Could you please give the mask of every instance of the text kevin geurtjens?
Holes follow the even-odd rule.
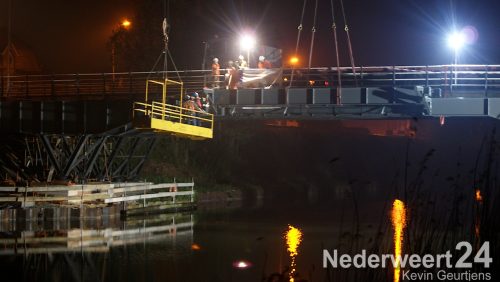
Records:
[[[441,270],[436,273],[428,272],[426,271],[420,272],[409,270],[403,270],[401,273],[401,280],[404,281],[466,281],[491,281],[491,273],[483,272],[472,272],[468,271],[464,272],[448,272],[445,270]]]

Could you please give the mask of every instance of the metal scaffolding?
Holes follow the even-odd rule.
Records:
[[[152,133],[142,132],[124,126],[99,134],[82,134],[78,135],[56,134],[12,135],[5,138],[0,146],[0,179],[28,186],[34,183],[52,182],[57,180],[84,183],[88,181],[128,181],[136,178],[155,143],[157,137]]]

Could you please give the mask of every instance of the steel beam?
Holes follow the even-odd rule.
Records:
[[[96,142],[97,144],[96,148],[94,149],[92,154],[90,158],[89,159],[89,163],[87,164],[87,168],[84,174],[84,177],[87,178],[92,172],[94,168],[96,161],[100,155],[103,147],[108,138],[106,137],[100,137],[98,141]]]
[[[81,135],[78,142],[63,171],[62,170],[61,176],[66,180],[70,173],[78,163],[81,154],[89,137],[89,135]]]
[[[112,166],[117,155],[122,146],[123,146],[125,137],[121,136],[117,138],[119,139],[118,140],[111,153],[109,160],[108,160],[106,165],[107,167],[107,171],[112,173]],[[100,174],[99,177],[99,179],[104,179],[104,178],[106,171],[103,170]],[[106,175],[110,178],[112,177],[110,175]]]
[[[142,167],[149,156],[149,155],[154,147],[155,143],[156,145],[157,138],[155,137],[150,137],[151,140],[147,147],[146,151],[142,158],[139,162],[129,173],[128,178],[131,179],[135,179],[142,168]]]
[[[42,143],[51,163],[54,167],[55,168],[57,173],[61,172],[60,166],[55,156],[55,152],[48,138],[48,136],[44,135],[40,135],[40,140],[41,138]]]
[[[119,175],[122,176],[123,176],[122,172],[124,168],[130,164],[130,161],[136,150],[138,146],[140,139],[140,138],[135,137],[130,149],[127,159],[121,163],[117,169],[113,171],[112,175],[115,176]]]

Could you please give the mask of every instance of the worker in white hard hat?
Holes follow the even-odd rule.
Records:
[[[263,56],[259,56],[258,68],[261,69],[270,69],[272,67],[270,62]]]
[[[215,88],[219,88],[220,82],[220,67],[218,58],[214,58],[213,60],[212,67],[212,82],[213,80],[212,87]]]
[[[243,55],[239,55],[238,59],[238,63],[239,69],[244,69],[248,67],[248,64]]]

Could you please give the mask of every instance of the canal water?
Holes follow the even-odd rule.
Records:
[[[373,269],[343,268],[323,268],[324,250],[354,255],[365,250],[370,254],[393,254],[395,244],[394,237],[395,227],[390,219],[394,208],[392,199],[374,201],[359,194],[357,198],[347,191],[338,193],[336,198],[325,200],[310,194],[291,195],[284,200],[274,199],[265,199],[226,203],[212,207],[203,205],[193,213],[158,215],[141,218],[129,218],[125,222],[116,217],[58,222],[35,220],[24,223],[3,223],[0,242],[0,272],[11,281],[395,281],[393,267]],[[460,228],[442,225],[449,217],[435,217],[435,212],[412,210],[428,220],[414,220],[412,227],[404,226],[403,252],[438,254],[445,249],[453,249],[456,242],[465,240],[474,242],[474,235]],[[460,224],[474,224],[474,220]]]
[[[285,159],[276,155],[273,162],[262,162],[251,175],[256,176],[267,164],[266,173],[272,171],[285,185],[262,183],[263,198],[248,197],[238,202],[221,202],[216,205],[201,204],[193,213],[155,215],[143,218],[137,217],[124,221],[117,217],[105,216],[93,219],[52,221],[35,216],[27,221],[2,219],[0,223],[0,271],[3,281],[209,281],[408,281],[405,270],[426,277],[412,281],[438,281],[438,272],[451,275],[447,281],[499,281],[500,251],[499,183],[500,154],[498,125],[490,120],[480,122],[456,118],[441,125],[437,120],[428,121],[432,126],[420,126],[414,135],[402,134],[389,137],[383,132],[373,136],[346,135],[328,139],[298,135],[289,140],[307,139],[307,154],[289,154]],[[450,253],[452,267],[393,267],[391,263],[384,267],[333,266],[330,260],[324,265],[325,252],[333,257],[335,251],[340,255],[372,254],[378,256],[394,254],[424,256]],[[268,156],[279,149],[297,152],[297,148],[305,148],[291,142],[250,143],[247,147],[262,149]],[[472,267],[456,268],[456,263],[470,245],[471,253],[466,260]],[[490,280],[470,278],[489,273]],[[305,174],[308,165],[319,174]],[[263,157],[258,155],[248,163],[255,164]],[[294,167],[286,175],[283,167]],[[461,241],[466,247],[456,249]],[[242,146],[240,153],[244,155],[246,148]],[[493,262],[486,266],[489,257]],[[242,193],[252,195],[261,193]]]
[[[295,277],[295,281],[329,281],[339,275],[349,275],[348,271],[329,276],[322,264],[323,249],[333,249],[352,250],[374,240],[378,232],[385,232],[390,220],[379,225],[380,216],[385,217],[383,203],[372,203],[381,207],[374,213],[365,208],[353,218],[355,211],[341,199],[322,203],[305,195],[294,195],[292,201],[262,200],[227,203],[222,206],[202,206],[194,213],[158,215],[141,218],[130,218],[124,221],[114,217],[60,222],[42,221],[35,218],[26,222],[3,222],[0,243],[0,268],[3,275],[18,281],[289,281],[290,277]],[[295,239],[294,254],[288,249]],[[390,275],[390,271],[383,271],[380,275]],[[289,233],[292,228],[296,234]]]

